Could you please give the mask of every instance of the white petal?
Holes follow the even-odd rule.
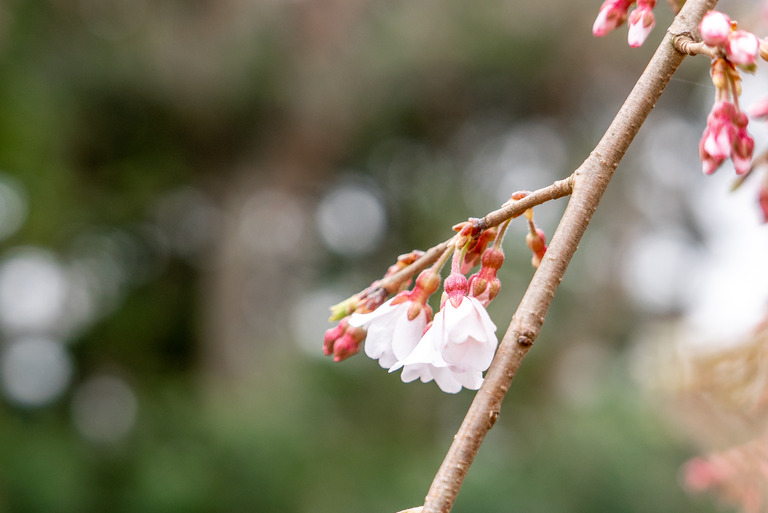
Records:
[[[427,315],[425,311],[422,311],[419,316],[412,320],[408,320],[407,314],[397,319],[395,323],[392,339],[392,350],[397,360],[401,360],[407,357],[413,350],[421,338],[427,323]]]
[[[482,315],[488,318],[488,314],[476,298],[471,298],[465,297],[458,308],[453,309],[446,311],[446,329],[447,341],[450,343],[462,343],[471,338],[477,340],[482,340],[486,338],[486,332]]]
[[[494,332],[495,327],[485,309],[476,298],[466,298],[455,312],[447,312],[446,317],[452,313],[463,319],[461,323],[452,323],[453,329],[446,337],[446,342],[441,354],[445,361],[459,368],[480,371],[486,370],[491,362],[498,343]]]
[[[435,330],[436,326],[434,325],[427,331],[407,357],[397,363],[394,369],[389,370],[395,370],[401,366],[415,364],[428,364],[440,367],[446,367],[447,363],[443,359],[440,352],[436,346],[439,332]]]
[[[463,386],[450,370],[451,369],[445,368],[435,369],[433,372],[434,379],[440,389],[447,393],[458,393]]]
[[[479,389],[483,382],[482,372],[477,370],[473,370],[459,371],[451,367],[449,367],[453,372],[456,379],[460,382],[462,386],[468,389],[475,390]]]
[[[409,302],[401,303],[393,306],[390,299],[374,311],[367,314],[353,314],[348,322],[351,326],[363,327],[367,329],[366,339],[364,348],[366,355],[373,359],[377,359],[383,368],[390,368],[398,359],[394,354],[392,346],[396,328],[401,320],[407,321],[407,313]]]
[[[401,376],[401,378],[404,383],[408,383],[418,379],[425,383],[429,382],[433,379],[432,372],[433,367],[426,364],[415,364],[404,367]]]
[[[389,354],[392,354],[392,335],[394,330],[394,326],[392,322],[377,322],[370,325],[366,338],[364,347],[366,355],[374,359],[379,359]]]
[[[393,310],[397,309],[400,305],[391,306],[391,303],[394,298],[392,298],[381,305],[373,311],[365,314],[359,313],[354,313],[349,317],[348,324],[354,327],[367,327],[372,322],[380,317],[389,315]]]
[[[495,333],[497,329],[496,325],[492,321],[486,309],[478,299],[469,297],[471,298],[468,298],[475,308],[483,323],[486,328],[486,330],[490,330],[491,333]]]

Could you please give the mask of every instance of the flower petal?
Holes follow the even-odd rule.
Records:
[[[427,312],[423,309],[418,316],[414,320],[409,320],[406,315],[399,317],[395,322],[391,345],[393,354],[397,360],[401,360],[407,357],[415,348],[422,336],[427,323]],[[388,366],[394,365],[394,362]]]
[[[456,377],[448,367],[434,369],[432,373],[435,381],[441,390],[447,393],[457,393],[461,390],[462,386],[461,382]]]

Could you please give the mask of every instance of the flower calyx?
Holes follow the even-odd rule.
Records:
[[[488,245],[496,239],[498,231],[498,227],[492,227],[481,231],[473,230],[471,237],[466,243],[467,249],[460,266],[460,272],[464,274],[468,273],[471,269],[477,265]]]

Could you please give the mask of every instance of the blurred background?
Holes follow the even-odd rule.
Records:
[[[329,306],[357,292],[382,275],[401,253],[428,248],[452,235],[451,225],[495,209],[516,190],[533,190],[567,176],[589,154],[647,62],[673,16],[663,1],[656,10],[658,26],[641,50],[626,47],[626,27],[600,40],[590,34],[600,1],[424,0],[5,0],[0,12],[0,512],[327,512],[396,511],[420,504],[473,395],[445,395],[433,384],[404,384],[362,354],[336,365],[321,353]],[[674,389],[677,367],[658,365],[658,356],[673,348],[737,343],[765,313],[767,238],[759,220],[754,179],[731,195],[731,164],[712,177],[701,177],[697,145],[713,95],[706,59],[686,60],[620,167],[551,308],[544,329],[511,388],[498,422],[485,442],[453,510],[457,512],[714,512],[712,497],[688,494],[680,484],[680,465],[702,449],[699,439],[673,421],[662,389]],[[500,294],[489,310],[502,335],[533,271],[522,222],[510,226]],[[566,204],[564,199],[536,208],[536,222],[551,236]],[[759,73],[745,82],[745,102],[760,99],[768,79]],[[754,126],[758,149],[768,141],[764,126]],[[745,13],[757,4],[732,2]]]

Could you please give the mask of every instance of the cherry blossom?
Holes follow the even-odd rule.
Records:
[[[493,358],[498,342],[495,334],[496,328],[485,309],[478,299],[466,296],[468,285],[466,277],[456,272],[446,279],[445,288],[448,298],[441,309],[435,316],[431,326],[408,356],[398,362],[391,368],[390,372],[403,368],[401,378],[405,383],[419,379],[423,382],[434,380],[443,391],[449,393],[458,393],[462,387],[475,390],[479,388],[483,381],[482,373],[488,368]]]
[[[627,18],[629,8],[634,2],[634,0],[606,0],[602,5],[593,26],[593,35],[601,37],[606,35],[624,23]]]
[[[427,308],[422,309],[414,319],[408,319],[408,311],[413,302],[408,300],[394,304],[395,297],[387,301],[374,311],[366,314],[353,314],[349,321],[350,325],[366,329],[367,333],[364,349],[367,356],[378,361],[382,368],[390,368],[399,360],[407,356],[417,344],[429,320]]]
[[[426,270],[419,275],[413,290],[401,292],[370,313],[354,313],[349,318],[349,325],[366,330],[365,354],[378,362],[384,368],[390,368],[398,361],[409,355],[418,342],[432,316],[432,310],[426,303],[427,299],[439,287],[440,279],[435,270]]]
[[[726,15],[718,11],[711,11],[704,16],[700,25],[700,32],[704,43],[710,46],[720,46],[726,44],[728,37],[732,32],[731,19]]]
[[[647,37],[655,26],[655,18],[653,12],[653,8],[657,0],[638,0],[638,8],[633,11],[629,16],[629,22],[628,43],[630,47],[639,47],[643,44]]]
[[[726,51],[726,56],[730,62],[737,65],[748,66],[755,64],[760,53],[759,40],[753,33],[741,30],[737,30],[729,34],[725,47]]]
[[[701,139],[699,149],[702,162],[702,169],[705,174],[712,174],[729,156],[733,161],[737,174],[744,174],[749,170],[754,146],[754,141],[747,131],[748,117],[729,101],[720,101],[715,103],[707,119],[707,125]]]

